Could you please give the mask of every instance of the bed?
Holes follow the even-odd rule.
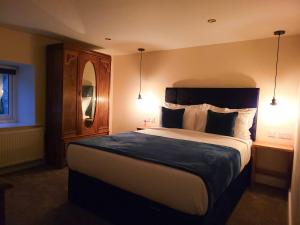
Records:
[[[142,139],[143,135],[151,136],[151,142],[155,143],[156,139],[162,137],[164,141],[168,138],[175,138],[180,140],[180,145],[199,142],[211,145],[217,144],[238,150],[241,158],[240,172],[223,189],[219,190],[218,195],[211,195],[207,187],[207,180],[200,177],[185,168],[171,167],[165,164],[133,157],[112,152],[98,150],[88,145],[75,143],[70,145],[68,149],[69,179],[69,200],[102,216],[111,220],[115,223],[128,224],[224,224],[246,188],[249,184],[251,167],[250,155],[251,141],[243,141],[239,139],[217,135],[179,129],[170,129],[158,128],[145,130],[124,138],[135,138]],[[240,108],[256,108],[258,103],[259,89],[255,88],[166,88],[165,102],[184,105],[193,105],[209,103],[219,107]],[[251,129],[251,139],[255,141],[256,127],[256,114]],[[137,145],[145,146],[145,143],[139,143],[133,142]],[[211,196],[216,197],[211,205]]]

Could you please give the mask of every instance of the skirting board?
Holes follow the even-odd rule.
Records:
[[[8,167],[1,168],[0,171],[0,175],[3,175],[12,173],[23,170],[39,166],[45,164],[44,160],[36,160],[34,161],[28,162],[12,166]]]

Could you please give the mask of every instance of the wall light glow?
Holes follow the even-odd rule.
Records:
[[[138,113],[140,113],[145,117],[155,117],[159,109],[159,101],[157,97],[152,93],[144,93],[142,99],[137,99],[136,102],[136,107],[138,111]]]
[[[293,100],[281,98],[279,102],[276,106],[271,105],[267,103],[260,106],[259,111],[261,114],[263,123],[271,127],[277,127],[279,128],[284,125],[293,123],[296,121],[298,112],[298,107],[296,103]]]

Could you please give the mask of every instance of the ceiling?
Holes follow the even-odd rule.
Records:
[[[278,29],[285,29],[288,35],[300,34],[300,0],[294,0],[0,0],[0,23],[44,34],[51,34],[60,37],[67,37],[101,47],[100,51],[112,54],[127,54],[137,52],[137,48],[143,47],[148,51],[164,50],[239,41],[272,37],[274,31]],[[215,18],[217,22],[212,24],[206,21],[211,18]],[[111,37],[112,41],[104,40]]]

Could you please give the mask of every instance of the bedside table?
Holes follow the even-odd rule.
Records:
[[[253,142],[251,150],[252,150],[252,170],[251,181],[253,185],[256,181],[256,176],[261,175],[269,177],[274,180],[281,180],[286,184],[281,188],[289,189],[291,181],[292,170],[293,158],[293,146],[289,145],[285,145],[277,144],[262,142],[256,141],[258,142]],[[260,159],[260,154],[265,154],[265,161],[262,156]],[[259,183],[267,184],[263,182],[259,182]],[[275,160],[276,158],[281,160]],[[268,183],[268,185],[274,186]],[[275,186],[278,187],[280,186]]]

